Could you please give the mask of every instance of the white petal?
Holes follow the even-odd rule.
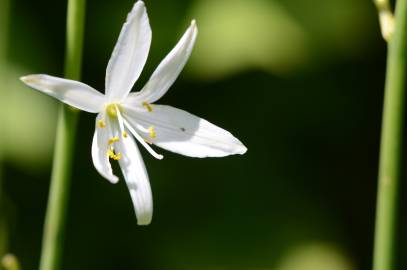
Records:
[[[137,103],[146,102],[153,103],[164,95],[175,81],[185,65],[192,51],[197,35],[197,27],[194,20],[192,21],[190,26],[173,50],[163,59],[147,83],[141,91],[136,93],[131,93],[129,96],[129,102],[139,102]]]
[[[33,88],[58,99],[63,102],[84,111],[95,113],[101,111],[105,102],[105,96],[91,87],[83,83],[77,81],[41,74],[24,76],[20,78],[24,83]]]
[[[148,175],[141,155],[135,141],[131,136],[122,137],[117,144],[117,150],[122,154],[122,158],[118,161],[121,168],[130,193],[139,225],[147,225],[151,222],[153,211],[153,204],[152,195]]]
[[[95,131],[92,144],[92,157],[93,163],[98,172],[105,178],[111,182],[116,183],[118,182],[118,178],[113,174],[111,166],[107,152],[109,147],[108,143],[109,137],[109,131],[106,126],[102,126],[107,124],[103,119],[103,114],[99,114],[96,119],[96,124]],[[102,120],[104,122],[98,122]]]
[[[119,37],[109,61],[106,73],[106,94],[112,101],[120,100],[127,96],[141,72],[146,62],[150,47],[151,41],[151,30],[145,6],[142,1],[137,1],[132,10],[128,15],[126,22],[123,26]]]
[[[117,138],[113,143],[109,145],[117,156],[119,164],[129,190],[139,225],[148,225],[151,221],[153,209],[152,195],[147,172],[146,171],[145,166],[135,141],[128,131],[124,129],[124,125],[117,120],[119,119],[113,119],[109,117],[105,117],[110,139]]]
[[[158,146],[173,152],[192,157],[220,157],[235,154],[243,154],[248,150],[242,143],[229,132],[214,125],[203,119],[193,115],[187,112],[170,106],[160,105],[152,105],[152,111],[137,109],[125,105],[124,117],[133,127],[137,128],[137,125],[141,125],[147,130],[153,128],[155,132],[153,135],[145,131],[144,138]],[[138,130],[140,134],[144,130]]]

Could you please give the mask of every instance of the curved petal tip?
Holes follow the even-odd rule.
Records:
[[[114,175],[110,175],[103,173],[99,171],[100,174],[111,183],[114,184],[118,183],[119,179],[118,177]]]
[[[144,212],[146,213],[138,213],[136,214],[137,220],[137,224],[141,226],[145,226],[150,224],[152,220],[152,216],[151,213],[150,213]]]
[[[133,8],[137,6],[145,7],[145,5],[144,1],[140,0],[139,0],[135,2],[133,6]]]
[[[247,147],[242,144],[238,149],[236,152],[236,154],[238,154],[242,155],[246,153],[248,149],[247,148]]]
[[[37,79],[36,79],[38,75],[25,75],[27,76],[22,76],[19,78],[23,83],[27,84],[32,83],[37,81]]]
[[[196,21],[194,18],[191,22],[190,27],[194,30],[192,31],[197,32],[198,31]]]

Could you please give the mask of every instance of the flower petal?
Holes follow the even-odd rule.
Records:
[[[170,106],[160,105],[152,105],[152,110],[144,110],[140,108],[136,108],[125,105],[125,111],[122,116],[141,134],[144,132],[144,138],[148,141],[170,151],[184,155],[194,157],[221,157],[234,154],[243,154],[248,150],[242,143],[229,132],[214,125],[203,119],[184,111]],[[136,127],[141,125],[143,130]]]
[[[193,20],[190,26],[173,50],[163,59],[147,83],[141,91],[136,93],[131,93],[129,96],[129,102],[137,102],[139,103],[144,102],[153,103],[164,95],[174,82],[184,67],[192,51],[197,35],[197,27],[195,21]]]
[[[147,59],[151,42],[151,30],[145,6],[143,1],[137,1],[132,10],[128,15],[125,23],[123,26],[117,42],[114,49],[111,57],[109,61],[106,73],[106,94],[112,101],[120,100],[128,95],[128,94],[141,73]]]
[[[139,225],[147,225],[151,222],[153,211],[153,204],[152,195],[148,175],[141,155],[133,137],[128,136],[121,138],[117,145],[117,150],[122,154],[122,158],[119,160],[119,164],[123,173],[126,182],[132,199],[137,219]]]
[[[91,87],[83,83],[77,81],[65,79],[43,74],[27,75],[20,78],[24,83],[33,88],[60,100],[60,101],[84,111],[95,113],[101,111],[105,102],[105,96]]]
[[[118,183],[118,178],[113,174],[110,162],[109,163],[109,158],[107,154],[109,146],[108,144],[109,138],[109,131],[103,118],[104,118],[103,114],[98,114],[96,120],[96,124],[95,131],[92,144],[92,158],[94,166],[101,175],[112,183]]]

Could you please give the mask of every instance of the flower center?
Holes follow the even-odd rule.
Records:
[[[138,131],[134,130],[123,115],[124,111],[123,105],[116,103],[105,104],[105,113],[111,119],[107,119],[111,126],[110,129],[111,137],[108,138],[106,142],[108,146],[107,153],[108,158],[118,161],[122,158],[122,154],[116,151],[115,147],[116,143],[119,143],[122,139],[124,140],[129,136],[125,130],[125,125],[135,137],[152,155],[158,159],[162,159],[164,157],[156,153],[148,144],[153,144],[146,137],[138,134]],[[146,128],[141,125],[134,123],[135,126],[141,130],[139,131],[144,133],[152,139],[154,139],[158,136],[153,125],[148,128]],[[106,127],[105,119],[100,119],[97,123],[97,127],[102,129]],[[151,104],[145,102],[141,105],[146,108],[147,112],[152,112],[153,108]]]
[[[106,105],[106,111],[107,115],[111,118],[117,118],[117,110],[120,110],[118,111],[123,112],[123,106],[120,104],[115,103],[111,103],[111,104]]]

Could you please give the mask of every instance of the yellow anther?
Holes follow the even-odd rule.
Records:
[[[107,153],[108,157],[112,159],[118,161],[116,160],[120,160],[122,155],[120,154],[122,153],[119,153],[115,154],[113,149],[109,149]]]
[[[121,105],[116,103],[113,103],[106,106],[106,111],[109,116],[109,117],[113,118],[117,118],[117,110],[120,110],[120,112],[123,112],[123,107]]]
[[[101,128],[105,128],[106,126],[105,122],[103,120],[99,120],[98,123],[98,127]]]
[[[114,136],[116,137],[113,137],[108,140],[108,144],[110,145],[114,143],[119,141],[119,137],[118,136]]]
[[[148,128],[150,138],[151,137],[152,138],[156,138],[156,134],[155,130],[153,126],[152,126]]]
[[[123,131],[122,134],[123,137],[126,138],[127,138],[128,135],[126,131]]]
[[[152,112],[153,110],[152,106],[148,103],[147,102],[143,102],[142,105],[146,108],[148,112]]]
[[[106,111],[108,115],[112,118],[116,118],[117,117],[116,104],[110,104],[106,106]]]

